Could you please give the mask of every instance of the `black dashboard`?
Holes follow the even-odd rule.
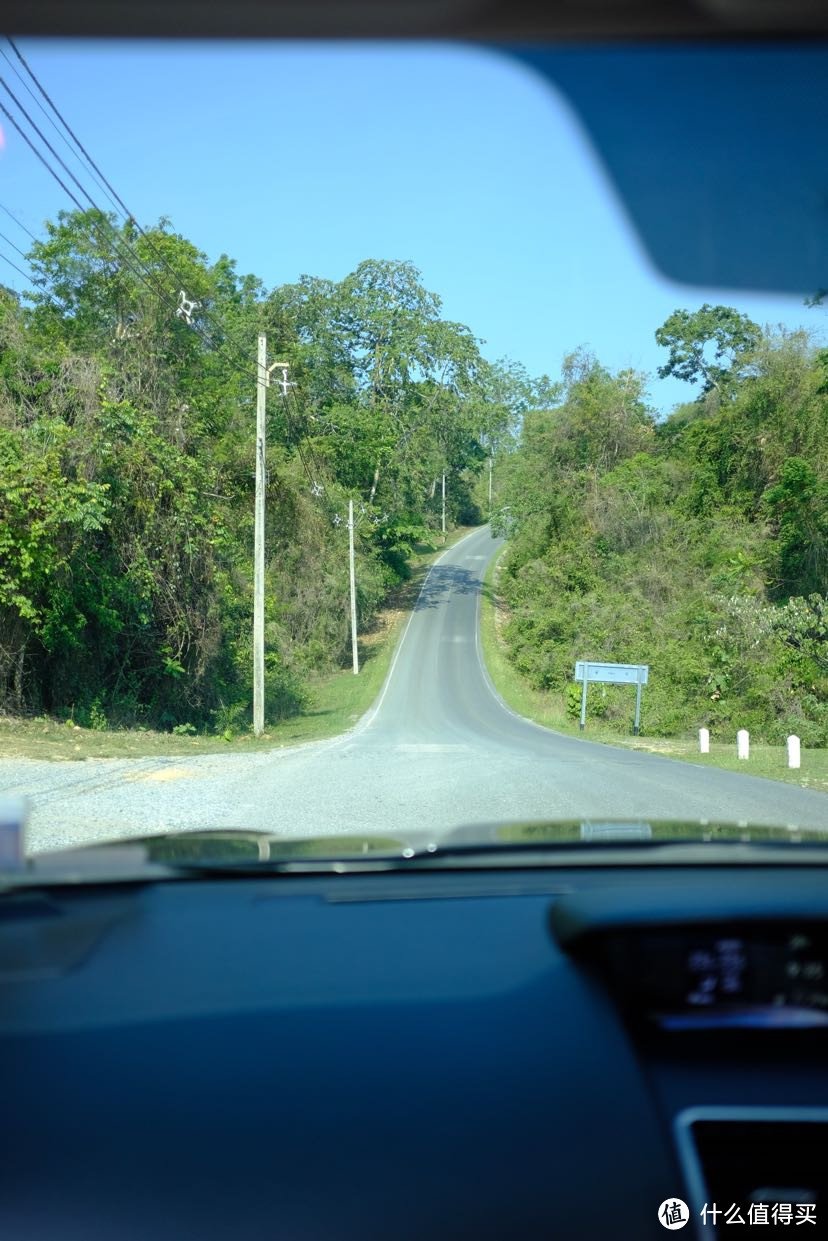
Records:
[[[788,1194],[792,1210],[814,1205],[817,1236],[828,1219],[828,1051],[823,994],[828,914],[825,871],[817,866],[606,867],[226,878],[22,889],[0,900],[0,1081],[5,1137],[0,1176],[0,1234],[15,1241],[219,1238],[353,1239],[661,1237],[660,1204],[682,1199],[694,1216],[684,1235],[729,1235],[696,1217],[706,1201]]]

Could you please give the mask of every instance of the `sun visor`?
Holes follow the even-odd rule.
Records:
[[[582,120],[654,265],[669,279],[693,285],[776,291],[809,296],[828,285],[828,159],[825,152],[828,117],[828,43],[817,44],[724,45],[527,49],[519,54],[564,93]]]

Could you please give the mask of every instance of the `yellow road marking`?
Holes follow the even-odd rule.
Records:
[[[134,781],[142,781],[165,782],[190,777],[195,774],[192,770],[184,768],[167,767],[148,772],[141,772],[127,775],[126,779]]]

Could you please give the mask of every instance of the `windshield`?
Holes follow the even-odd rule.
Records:
[[[652,840],[653,833],[709,842],[774,826],[773,839],[814,840],[828,825],[828,363],[824,219],[817,182],[806,184],[827,67],[820,49],[573,49],[555,54],[447,44],[132,44],[22,40],[0,44],[0,791],[27,800],[26,850],[31,854],[134,837],[220,830],[228,855],[293,855],[395,849],[407,841],[497,844]]]

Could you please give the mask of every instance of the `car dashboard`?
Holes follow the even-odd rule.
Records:
[[[728,1235],[698,1215],[705,1203],[748,1203],[772,1192],[828,1216],[828,1075],[825,880],[820,866],[561,866],[275,875],[30,887],[6,894],[0,903],[0,1072],[6,1134],[0,1189],[0,1232],[16,1241],[165,1238],[402,1239],[661,1236],[660,1204],[682,1199],[692,1217],[686,1236]]]

